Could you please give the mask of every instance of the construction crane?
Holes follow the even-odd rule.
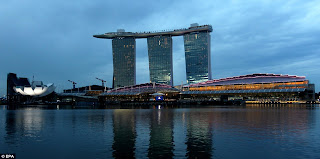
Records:
[[[102,83],[102,87],[104,87],[104,84],[106,81],[102,79],[96,77],[96,79],[101,81]]]
[[[73,89],[75,89],[75,86],[77,83],[73,81],[69,80],[67,80],[73,84]]]

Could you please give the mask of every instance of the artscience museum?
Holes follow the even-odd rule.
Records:
[[[21,95],[26,96],[39,97],[43,97],[48,95],[54,92],[55,88],[56,88],[53,83],[46,84],[46,85],[41,81],[32,81],[30,85],[29,79],[21,77],[19,79],[16,74],[12,73],[10,73],[8,74],[7,83],[7,94],[10,96]]]
[[[42,81],[34,81],[33,80],[32,85],[22,86],[18,86],[14,87],[15,92],[20,93],[21,95],[38,96],[40,97],[45,96],[51,93],[55,90],[55,87],[53,83],[50,83],[46,85],[44,85]]]

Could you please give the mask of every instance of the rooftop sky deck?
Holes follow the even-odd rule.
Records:
[[[112,39],[118,37],[125,37],[142,38],[146,38],[156,36],[179,36],[190,33],[195,32],[200,32],[205,31],[212,32],[212,26],[210,25],[201,25],[203,26],[198,26],[181,29],[168,30],[158,31],[160,32],[155,31],[145,32],[118,32],[111,32],[103,34],[97,35],[93,35],[93,37],[100,38],[108,39]]]

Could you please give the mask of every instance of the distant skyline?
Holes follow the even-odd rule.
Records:
[[[211,62],[212,78],[216,79],[255,73],[265,73],[286,74],[304,76],[316,85],[316,92],[320,92],[319,72],[320,62],[320,1],[313,0],[309,1],[271,1],[267,0],[257,1],[250,0],[242,1],[225,0],[227,1],[214,1],[196,0],[186,1],[128,1],[106,1],[102,0],[92,1],[81,0],[75,1],[50,0],[46,1],[35,0],[23,1],[12,0],[8,1],[0,1],[0,50],[1,54],[0,71],[0,96],[6,95],[6,83],[7,73],[11,72],[15,73],[20,77],[26,77],[30,79],[41,80],[45,83],[54,83],[57,87],[56,91],[60,92],[64,89],[72,88],[72,84],[66,80],[78,82],[77,87],[96,84],[100,86],[101,82],[94,78],[98,77],[107,81],[106,85],[111,88],[112,82],[112,55],[111,40],[94,39],[91,35],[114,32],[118,29],[124,29],[129,32],[152,31],[189,27],[192,22],[200,25],[209,24],[214,28],[211,34]],[[179,85],[186,82],[183,37],[173,37],[173,73],[174,85]],[[136,63],[136,84],[149,82],[149,72],[147,39],[136,39]]]

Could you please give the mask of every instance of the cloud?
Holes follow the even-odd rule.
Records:
[[[320,25],[320,2],[315,0],[309,1],[271,1],[267,0],[257,1],[253,0],[241,1],[217,1],[194,0],[186,1],[179,0],[173,1],[131,1],[127,0],[113,1],[98,0],[93,2],[87,0],[71,1],[53,0],[45,1],[35,0],[23,1],[12,0],[0,2],[0,50],[1,54],[0,71],[0,95],[4,95],[6,88],[6,73],[15,72],[18,76],[35,77],[46,82],[54,82],[60,90],[71,87],[68,79],[78,82],[78,86],[100,83],[95,77],[107,80],[107,85],[111,86],[112,80],[112,55],[111,40],[96,39],[91,35],[115,31],[121,27],[127,31],[151,31],[168,29],[187,28],[191,23],[208,24],[213,25],[213,32],[211,33],[212,67],[213,78],[220,78],[262,72],[303,75],[315,82],[317,91],[320,91],[320,85],[317,80],[320,76],[316,71],[319,49]],[[173,37],[174,83],[180,85],[182,80],[186,83],[183,41],[182,37]],[[147,43],[145,39],[137,39],[137,83],[149,82],[149,76],[147,54]]]

